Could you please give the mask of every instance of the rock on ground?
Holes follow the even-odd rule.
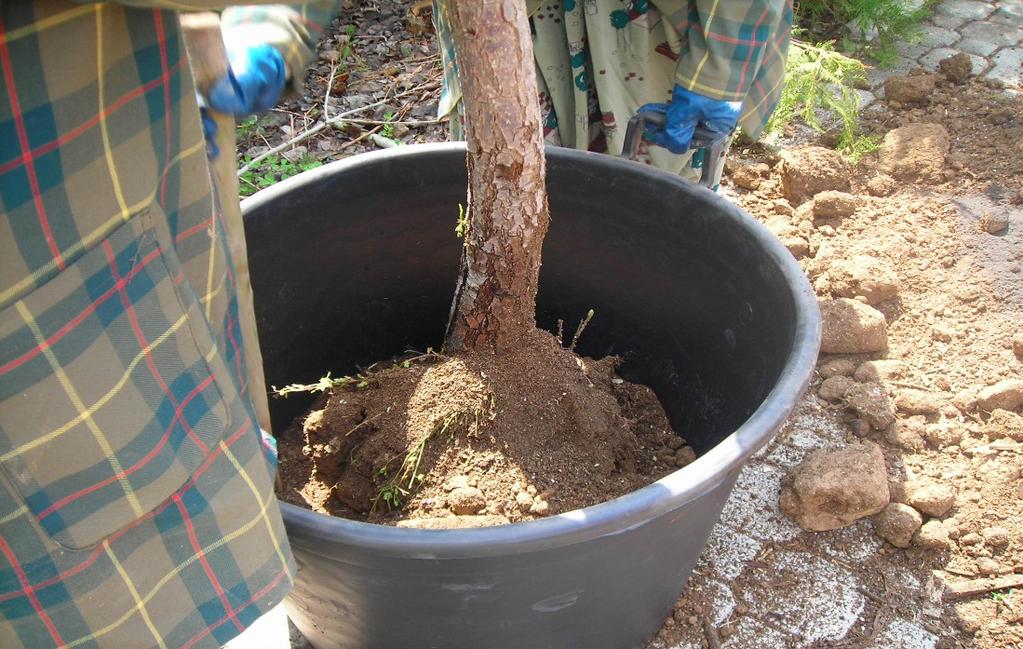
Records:
[[[955,504],[955,493],[950,486],[926,480],[917,480],[904,483],[902,489],[904,496],[904,503],[931,517],[940,518],[949,512]]]
[[[765,225],[779,240],[790,252],[794,257],[799,258],[806,256],[809,252],[809,242],[798,229],[790,223],[786,217],[782,216],[775,216],[768,220]]]
[[[923,449],[925,445],[926,428],[919,417],[909,417],[909,418],[897,420],[886,432],[886,440],[890,443],[905,450],[918,451]]]
[[[847,217],[853,214],[859,205],[859,199],[854,195],[844,192],[832,190],[828,190],[818,193],[813,200],[813,216],[818,219],[827,219]]]
[[[823,328],[821,348],[822,353],[854,354],[875,352],[884,350],[887,345],[887,324],[883,314],[869,305],[847,298],[820,301]]]
[[[839,401],[843,399],[847,390],[855,384],[854,380],[847,376],[840,375],[836,375],[825,379],[821,384],[818,390],[818,395],[822,400],[834,402]]]
[[[979,557],[976,561],[977,572],[983,575],[997,575],[1003,573],[1002,566],[996,561],[989,557]]]
[[[941,60],[938,65],[940,72],[950,81],[958,85],[965,83],[968,77],[972,72],[972,61],[968,53],[963,52],[959,53]]]
[[[893,545],[900,548],[909,547],[914,535],[922,525],[923,521],[921,515],[913,507],[900,503],[889,503],[874,519],[874,528],[879,536]]]
[[[781,171],[783,191],[787,199],[794,204],[799,204],[822,192],[829,190],[849,191],[849,165],[837,151],[815,146],[802,146],[787,150],[782,153],[782,167]]]
[[[1003,547],[1009,544],[1011,540],[1011,533],[1005,527],[997,526],[990,526],[982,529],[981,534],[988,546],[995,547]]]
[[[837,449],[821,449],[813,452],[783,480],[779,503],[782,511],[807,531],[824,531],[844,527],[859,519],[880,512],[889,502],[888,480],[883,456],[880,447],[870,441]]]
[[[858,366],[854,373],[855,380],[862,382],[874,382],[911,379],[913,372],[912,368],[902,360],[894,359],[867,360]]]
[[[894,129],[886,134],[878,152],[880,170],[897,179],[905,181],[919,180],[939,180],[949,148],[949,134],[943,125],[930,123],[918,123]]]
[[[933,75],[925,74],[923,75],[893,76],[885,80],[884,86],[885,98],[890,102],[894,101],[903,104],[914,104],[926,102],[935,89],[935,79]]]
[[[980,408],[988,412],[999,409],[1012,411],[1023,405],[1023,379],[1006,379],[993,385],[982,388],[977,395],[977,403]]]
[[[979,222],[979,226],[981,230],[989,234],[998,234],[1006,230],[1009,225],[1008,215],[1000,211],[989,211],[982,212]]]
[[[1023,330],[1014,333],[1014,334],[1011,340],[1011,344],[1013,352],[1017,357],[1023,360]]]
[[[951,543],[947,524],[939,520],[930,520],[922,525],[912,540],[913,544],[926,549],[937,550],[945,550],[949,549]]]
[[[892,177],[885,175],[879,175],[868,180],[866,186],[867,190],[872,196],[879,197],[889,196],[898,189],[898,184]]]
[[[825,363],[820,367],[819,372],[822,378],[826,379],[835,376],[851,376],[856,368],[856,364],[852,361],[848,359],[834,359]]]
[[[993,439],[1008,438],[1016,441],[1023,442],[1023,417],[1012,412],[1001,409],[996,409],[991,412],[990,417],[986,425],[985,430],[988,436]]]
[[[879,383],[856,383],[847,390],[844,395],[847,408],[854,412],[876,430],[883,430],[892,424],[896,418],[895,408],[883,384]]]
[[[895,401],[895,405],[898,410],[910,415],[936,415],[940,413],[943,401],[940,395],[934,393],[916,389],[907,388],[900,391],[896,396]]]
[[[749,190],[756,190],[762,182],[764,175],[769,172],[769,167],[765,164],[761,163],[756,165],[742,165],[737,167],[731,175],[731,180],[737,186]]]
[[[928,443],[940,449],[959,445],[962,439],[963,434],[961,429],[958,424],[951,422],[939,422],[941,423],[925,426],[924,436]]]
[[[898,294],[899,288],[898,279],[890,265],[877,258],[858,254],[850,259],[838,259],[829,266],[830,285],[833,294],[839,297],[854,298],[861,295],[871,305],[893,298]]]

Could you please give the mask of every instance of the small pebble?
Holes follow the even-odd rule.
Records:
[[[852,361],[848,359],[835,359],[825,363],[819,367],[819,374],[825,379],[835,376],[851,376],[854,372],[856,368],[856,364]]]
[[[983,529],[981,533],[987,544],[993,547],[1001,547],[1007,545],[1010,540],[1010,533],[1006,528],[997,526],[991,526]]]
[[[1000,564],[996,561],[987,557],[981,557],[976,560],[977,571],[983,575],[995,575],[1000,574],[1002,570]]]
[[[680,468],[692,463],[696,458],[695,450],[688,446],[682,446],[676,453],[674,457],[675,465]]]
[[[476,514],[483,510],[486,506],[486,501],[482,492],[478,489],[473,487],[466,486],[454,488],[448,495],[447,498],[448,505],[452,512],[458,515],[471,515]]]
[[[518,508],[522,511],[529,511],[533,504],[533,499],[526,491],[519,491],[515,498]]]
[[[970,533],[963,535],[959,540],[962,545],[973,545],[980,544],[984,539],[978,534],[974,532],[970,532]]]

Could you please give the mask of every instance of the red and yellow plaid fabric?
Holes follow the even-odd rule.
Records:
[[[219,647],[284,597],[294,570],[250,402],[228,234],[211,181],[193,85],[174,9],[205,2],[145,2],[165,9],[45,0],[4,0],[0,5],[0,647],[5,649],[59,647]],[[225,14],[231,29],[262,31],[284,54],[298,79],[334,3],[311,12],[284,6]]]
[[[727,0],[654,0],[656,5],[682,38],[676,72],[676,82],[688,90],[716,99],[743,102],[740,124],[746,133],[755,138],[760,134],[780,98],[783,87],[786,57],[790,38],[793,15],[792,0],[763,0],[742,2]]]

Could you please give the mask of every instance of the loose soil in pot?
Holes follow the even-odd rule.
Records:
[[[287,501],[322,513],[371,522],[423,528],[479,527],[529,520],[599,503],[636,490],[693,461],[695,454],[671,428],[662,406],[649,388],[627,382],[615,375],[616,357],[594,360],[577,356],[549,333],[538,330],[516,350],[497,356],[481,352],[450,357],[429,353],[378,364],[363,374],[324,393],[305,416],[299,417],[280,439],[280,496]]]

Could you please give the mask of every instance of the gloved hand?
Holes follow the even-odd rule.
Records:
[[[647,134],[654,143],[667,149],[673,153],[680,154],[688,150],[697,124],[709,130],[727,134],[736,126],[741,110],[741,102],[735,101],[731,102],[709,98],[675,85],[670,103],[651,103],[643,106],[638,110],[660,113],[666,115],[666,122],[663,128],[647,124]]]
[[[229,72],[215,82],[202,102],[201,112],[204,135],[209,147],[211,158],[217,158],[219,151],[215,141],[217,131],[216,122],[206,113],[207,108],[240,117],[268,109],[275,104],[286,83],[286,65],[283,58],[275,48],[265,44],[228,49]]]
[[[213,84],[206,99],[209,108],[226,113],[242,116],[269,109],[275,104],[286,83],[286,64],[280,53],[269,44],[254,45],[228,50],[228,57],[230,64],[228,73]]]

